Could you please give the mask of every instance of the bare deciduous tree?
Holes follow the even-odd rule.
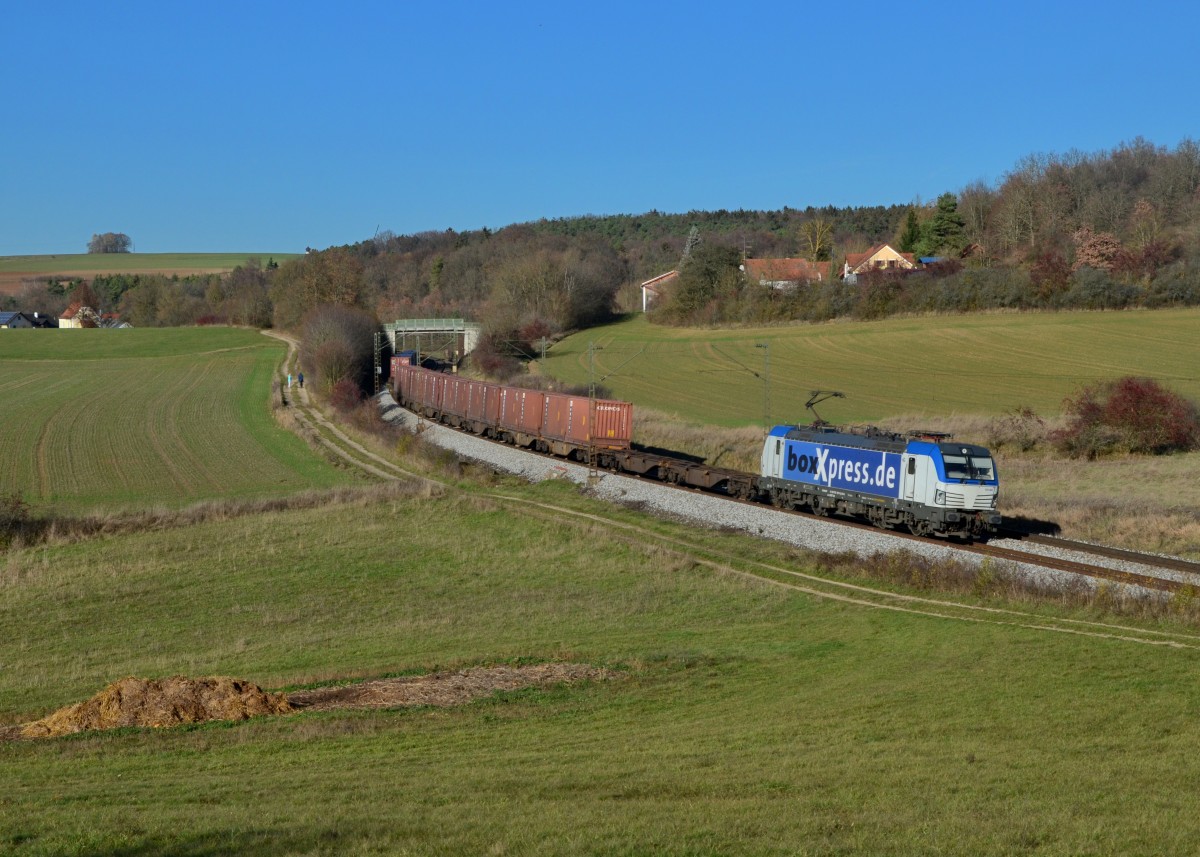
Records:
[[[809,261],[816,262],[828,257],[832,240],[832,224],[823,218],[815,218],[804,222],[799,229],[805,249],[805,254]]]

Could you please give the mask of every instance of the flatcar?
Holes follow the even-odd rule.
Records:
[[[1002,521],[996,510],[999,482],[994,459],[985,447],[952,441],[945,435],[928,434],[909,436],[872,429],[859,433],[842,432],[820,424],[812,427],[776,426],[765,439],[761,459],[759,489],[774,506],[810,510],[819,515],[837,514],[865,518],[885,529],[905,528],[918,535],[964,538],[987,538]]]

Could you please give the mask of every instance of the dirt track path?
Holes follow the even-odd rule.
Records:
[[[282,388],[284,400],[298,420],[310,431],[313,438],[332,454],[368,474],[387,481],[415,481],[441,486],[436,481],[407,470],[376,454],[345,434],[337,425],[327,419],[324,415],[312,402],[308,389],[295,384],[289,389],[284,381]],[[283,374],[297,375],[298,340],[286,334],[274,331],[263,331],[264,334],[288,344],[288,353],[283,365]]]

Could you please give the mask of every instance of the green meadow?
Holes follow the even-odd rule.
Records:
[[[440,493],[405,487],[329,493],[323,503],[209,519],[182,515],[141,531],[7,548],[0,559],[0,726],[22,723],[86,698],[122,676],[232,675],[275,690],[501,663],[575,661],[611,669],[609,681],[510,692],[458,708],[316,713],[170,729],[128,729],[49,740],[0,742],[0,855],[399,854],[1193,854],[1200,835],[1192,792],[1200,773],[1200,632],[1175,620],[1121,619],[1103,610],[1004,601],[997,593],[929,598],[928,593],[817,572],[815,559],[778,543],[684,525],[595,501],[564,481],[530,485],[467,473]],[[283,346],[252,331],[203,329],[11,331],[0,337],[0,449],[7,464],[0,491],[22,490],[38,511],[180,505],[212,497],[268,497],[354,481],[274,423],[268,402]],[[399,459],[411,469],[444,467],[445,457]]]
[[[130,730],[0,746],[0,852],[18,854],[883,854],[1192,854],[1200,833],[1192,795],[1199,773],[1200,649],[1145,645],[1112,628],[1077,626],[1100,634],[1053,632],[1056,614],[924,615],[843,603],[698,564],[690,557],[717,552],[736,566],[759,559],[802,570],[805,561],[759,540],[655,521],[586,500],[566,484],[504,487],[504,502],[475,491],[441,498],[391,497],[10,553],[0,574],[0,721],[18,722],[81,699],[122,675],[231,674],[279,689],[356,676],[381,676],[490,663],[568,660],[610,667],[618,677],[582,685],[512,692],[460,708],[315,714],[169,730]],[[601,520],[627,523],[688,545],[685,556],[611,534]],[[577,509],[598,519],[538,513],[531,501]],[[1196,636],[1164,637],[1196,647]]]
[[[270,414],[270,389],[285,346],[254,331],[218,328],[141,330],[5,330],[0,338],[0,400],[4,401],[0,432],[0,495],[19,491],[36,509],[67,512],[164,504],[174,506],[212,498],[268,496],[347,483],[354,478],[326,463],[295,436],[279,427]]]
[[[1133,374],[1155,378],[1195,401],[1200,399],[1200,309],[1150,311],[981,314],[738,329],[669,328],[649,324],[642,315],[568,337],[551,348],[542,367],[546,373],[585,386],[593,377],[617,397],[699,422],[724,426],[763,425],[765,387],[769,392],[770,419],[774,423],[809,421],[804,405],[813,390],[835,390],[846,396],[817,408],[822,417],[834,423],[881,420],[899,416],[997,415],[1024,406],[1050,417],[1061,413],[1063,400],[1087,384]]]

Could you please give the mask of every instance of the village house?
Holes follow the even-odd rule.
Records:
[[[0,329],[35,328],[51,328],[57,326],[54,318],[36,311],[32,312],[7,312],[0,312]]]
[[[801,258],[766,258],[762,259],[746,259],[741,267],[749,279],[763,286],[768,286],[777,290],[792,290],[802,283],[826,281],[830,276],[832,265],[830,261],[814,262]]]
[[[847,253],[842,277],[851,283],[859,274],[874,270],[912,270],[918,266],[913,253],[902,253],[895,250],[890,244],[885,243],[874,246],[864,253]]]
[[[0,329],[33,328],[34,324],[32,319],[27,317],[24,313],[18,312],[0,312]]]

